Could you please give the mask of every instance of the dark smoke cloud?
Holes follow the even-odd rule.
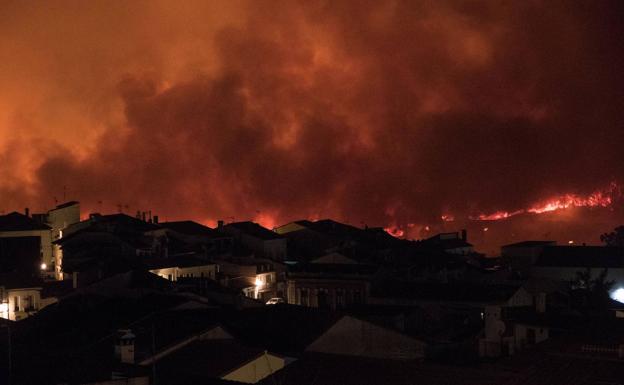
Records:
[[[435,222],[446,212],[462,217],[477,212],[519,209],[546,197],[566,193],[585,194],[624,178],[624,126],[623,30],[624,4],[619,1],[589,2],[505,2],[441,1],[299,2],[252,1],[212,9],[189,2],[181,9],[154,2],[88,6],[73,3],[59,10],[13,3],[8,7],[21,21],[34,14],[43,22],[34,31],[17,21],[9,28],[26,70],[9,60],[19,79],[35,74],[40,81],[27,84],[38,103],[24,105],[26,91],[14,85],[2,97],[7,108],[4,133],[32,124],[28,135],[3,141],[0,191],[6,205],[40,204],[63,194],[63,187],[90,210],[112,210],[119,203],[129,211],[152,208],[169,219],[191,217],[201,220],[256,218],[269,225],[303,217],[327,217],[379,225]],[[76,25],[74,31],[44,35],[60,25],[48,19],[56,16]],[[49,45],[43,58],[32,52]],[[43,71],[35,60],[40,58],[50,71]]]

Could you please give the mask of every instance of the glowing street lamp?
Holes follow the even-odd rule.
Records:
[[[255,281],[255,285],[257,288],[262,286],[263,284],[262,280],[260,278],[256,278]]]
[[[47,264],[45,263],[41,263],[40,268],[42,270],[46,270],[47,268]]]
[[[615,290],[610,294],[610,295],[612,299],[621,303],[624,303],[624,288],[619,288]]]

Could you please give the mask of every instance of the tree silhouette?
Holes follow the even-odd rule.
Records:
[[[604,269],[593,279],[590,267],[585,270],[576,272],[576,278],[570,282],[573,295],[576,299],[577,305],[582,311],[586,313],[590,311],[595,312],[602,312],[607,310],[610,302],[610,292],[615,282],[611,280],[607,280],[608,269]]]
[[[607,246],[611,246],[624,247],[624,226],[618,226],[611,232],[602,234],[600,237],[601,241]]]

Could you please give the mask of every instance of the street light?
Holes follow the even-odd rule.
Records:
[[[624,288],[619,288],[615,290],[610,295],[612,299],[621,303],[624,303]]]

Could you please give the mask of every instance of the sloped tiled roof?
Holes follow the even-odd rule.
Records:
[[[554,246],[556,243],[556,241],[523,241],[521,242],[513,243],[511,244],[503,245],[502,248],[513,247],[532,247],[545,246],[543,247],[550,246]]]
[[[182,221],[164,222],[159,224],[163,227],[182,234],[191,235],[197,235],[215,237],[224,237],[219,233],[213,229],[193,221],[188,220],[186,221]]]
[[[236,222],[227,224],[226,227],[229,227],[237,229],[242,232],[252,236],[266,240],[276,239],[280,239],[284,238],[280,235],[256,223],[249,221],[245,221],[243,222]]]
[[[13,212],[6,215],[0,216],[0,231],[22,231],[45,230],[50,230],[49,226],[42,224],[27,216],[17,212]]]

